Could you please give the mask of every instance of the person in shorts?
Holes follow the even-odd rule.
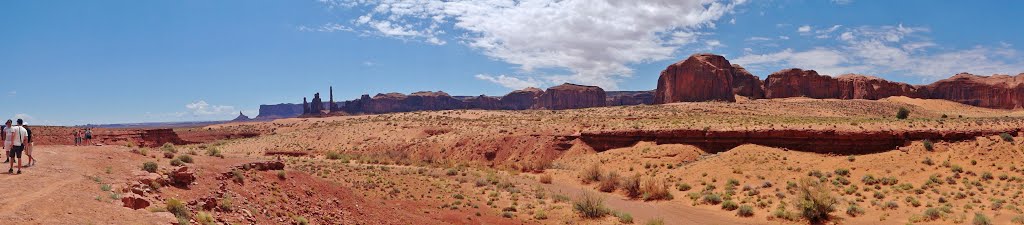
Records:
[[[26,143],[22,146],[26,147],[24,149],[24,154],[28,157],[28,161],[27,165],[30,166],[34,166],[37,162],[38,161],[34,159],[33,155],[34,145],[32,132],[30,128],[27,124],[25,124],[21,126],[26,132],[27,134]]]
[[[77,129],[73,131],[74,143],[75,146],[77,146],[81,144],[82,139],[80,134],[78,130]]]
[[[11,147],[10,138],[9,128],[11,128],[12,122],[11,120],[7,120],[7,122],[1,127],[0,128],[0,140],[2,140],[2,146],[0,146],[1,147],[5,150],[5,161],[2,163],[6,163],[10,162],[11,155],[10,154]]]
[[[89,145],[91,144],[91,140],[93,137],[92,131],[91,128],[86,128],[84,132],[85,140],[84,146],[85,145]]]
[[[11,133],[10,139],[12,144],[11,153],[12,160],[10,162],[10,166],[9,173],[14,174],[14,160],[18,161],[18,169],[17,174],[21,174],[22,163],[21,156],[26,144],[28,143],[28,133],[22,126],[24,123],[22,119],[17,119],[17,124],[19,125],[11,127],[9,133]]]

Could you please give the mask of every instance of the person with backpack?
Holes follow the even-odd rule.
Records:
[[[14,174],[14,161],[17,160],[18,162],[18,169],[17,174],[21,174],[22,163],[21,156],[26,144],[28,144],[28,132],[21,126],[25,123],[22,119],[18,119],[17,122],[18,125],[13,127],[9,129],[10,138],[12,147],[10,152],[12,159],[10,162],[10,166],[9,173]]]

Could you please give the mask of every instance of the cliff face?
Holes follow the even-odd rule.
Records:
[[[654,104],[654,100],[655,96],[654,91],[610,91],[606,93],[606,106],[640,105],[650,105]]]
[[[178,144],[178,145],[195,143],[182,140],[173,129],[117,129],[93,128],[93,143],[100,143],[108,145],[126,145],[146,147],[158,147],[166,143]],[[74,145],[74,140],[73,132],[83,128],[67,127],[45,126],[32,126],[33,136],[33,140],[39,145]]]
[[[805,70],[794,68],[792,69],[787,69],[773,73],[767,77],[764,83],[766,96],[768,98],[806,97],[811,98],[840,98],[839,83],[837,79],[824,75],[819,75],[815,70]]]
[[[1024,107],[1024,73],[1013,76],[1003,75],[985,76],[981,76],[965,73],[961,73],[947,79],[941,80],[926,86],[921,87],[921,95],[928,98],[945,99],[970,105],[991,108],[1012,109]]]
[[[737,95],[744,96],[750,99],[761,99],[765,98],[764,83],[757,77],[750,73],[744,68],[736,64],[732,64],[733,69],[732,72],[733,75],[732,84],[733,93]]]
[[[365,95],[359,99],[347,102],[343,108],[344,111],[355,114],[362,113],[373,114],[397,112],[426,111],[424,110],[441,110],[462,109],[467,108],[467,103],[454,98],[446,93],[440,92],[417,92],[410,95],[406,95],[399,93],[378,94],[372,98]]]
[[[539,97],[539,101],[535,108],[555,110],[584,108],[597,107],[602,107],[606,105],[606,94],[604,90],[599,87],[593,86],[588,86],[565,83],[561,85],[549,88]]]
[[[671,65],[661,72],[657,85],[655,96],[655,104],[661,104],[679,102],[690,102],[713,101],[711,100],[734,102],[733,83],[733,73],[734,69],[728,61],[722,56],[710,54],[695,54],[684,60]]]
[[[540,89],[531,87],[526,89],[513,91],[507,94],[500,99],[501,103],[501,109],[512,110],[523,110],[532,108],[536,105],[544,91]]]
[[[979,136],[994,135],[1002,133],[1016,134],[1020,129],[997,130],[993,129],[953,131],[917,130],[909,131],[845,131],[823,130],[748,130],[712,131],[702,130],[641,130],[584,132],[578,137],[595,150],[599,151],[632,146],[641,141],[654,142],[658,144],[687,144],[696,146],[710,152],[722,152],[744,144],[754,144],[810,152],[840,154],[858,154],[873,153],[892,150],[900,146],[904,146],[915,140],[951,141],[959,141],[971,139]]]
[[[303,112],[303,104],[294,104],[282,103],[284,104],[268,105],[260,105],[259,110],[259,115],[255,118],[258,120],[263,120],[285,118],[290,118],[300,116]]]

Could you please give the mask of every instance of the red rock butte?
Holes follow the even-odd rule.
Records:
[[[929,99],[942,99],[980,107],[1006,109],[1024,108],[1024,73],[1014,76],[1004,75],[982,76],[964,73],[926,85],[913,85],[885,80],[874,76],[848,74],[835,77],[819,74],[815,71],[796,68],[784,69],[769,75],[763,82],[740,66],[731,64],[722,56],[704,53],[692,55],[687,59],[668,66],[660,75],[656,92],[655,103],[660,104],[678,102],[725,101],[735,101],[734,95],[744,96],[752,99],[802,97],[821,99],[862,99],[875,100],[895,96]]]

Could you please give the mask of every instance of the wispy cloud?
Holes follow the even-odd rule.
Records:
[[[616,0],[512,1],[489,1],[467,0],[437,1],[411,0],[369,1],[363,0],[323,0],[330,7],[344,7],[348,10],[359,11],[361,15],[345,23],[357,32],[405,40],[416,40],[439,45],[453,41],[473,48],[492,58],[518,66],[522,77],[538,80],[566,80],[576,83],[598,85],[614,91],[621,80],[633,75],[631,64],[670,59],[684,45],[697,44],[706,46],[716,42],[700,42],[701,30],[716,28],[716,21],[747,0],[620,1]],[[569,71],[570,75],[552,75],[536,72],[545,69]]]
[[[498,75],[496,76],[484,74],[479,74],[474,76],[478,79],[487,81],[492,82],[511,89],[523,89],[529,87],[542,87],[546,82],[539,81],[531,77],[521,78],[514,77],[505,75]]]
[[[234,106],[218,105],[211,105],[203,100],[198,101],[194,102],[184,105],[190,115],[197,116],[224,115],[231,115],[237,112]]]
[[[13,91],[9,91],[7,95],[9,97],[15,97],[17,95],[17,91],[15,90],[11,90]]]
[[[824,74],[836,75],[850,73],[884,74],[915,77],[924,82],[928,82],[947,77],[960,72],[968,72],[985,75],[994,74],[1013,74],[1024,72],[1024,58],[1010,46],[1004,43],[998,46],[977,46],[967,49],[950,49],[941,47],[926,35],[930,30],[923,27],[910,27],[901,24],[893,26],[865,26],[845,29],[835,40],[833,44],[814,47],[802,51],[789,48],[776,52],[758,54],[748,53],[732,61],[753,70],[762,70],[779,69],[783,67],[797,67],[817,70]],[[841,29],[834,26],[829,33]]]

